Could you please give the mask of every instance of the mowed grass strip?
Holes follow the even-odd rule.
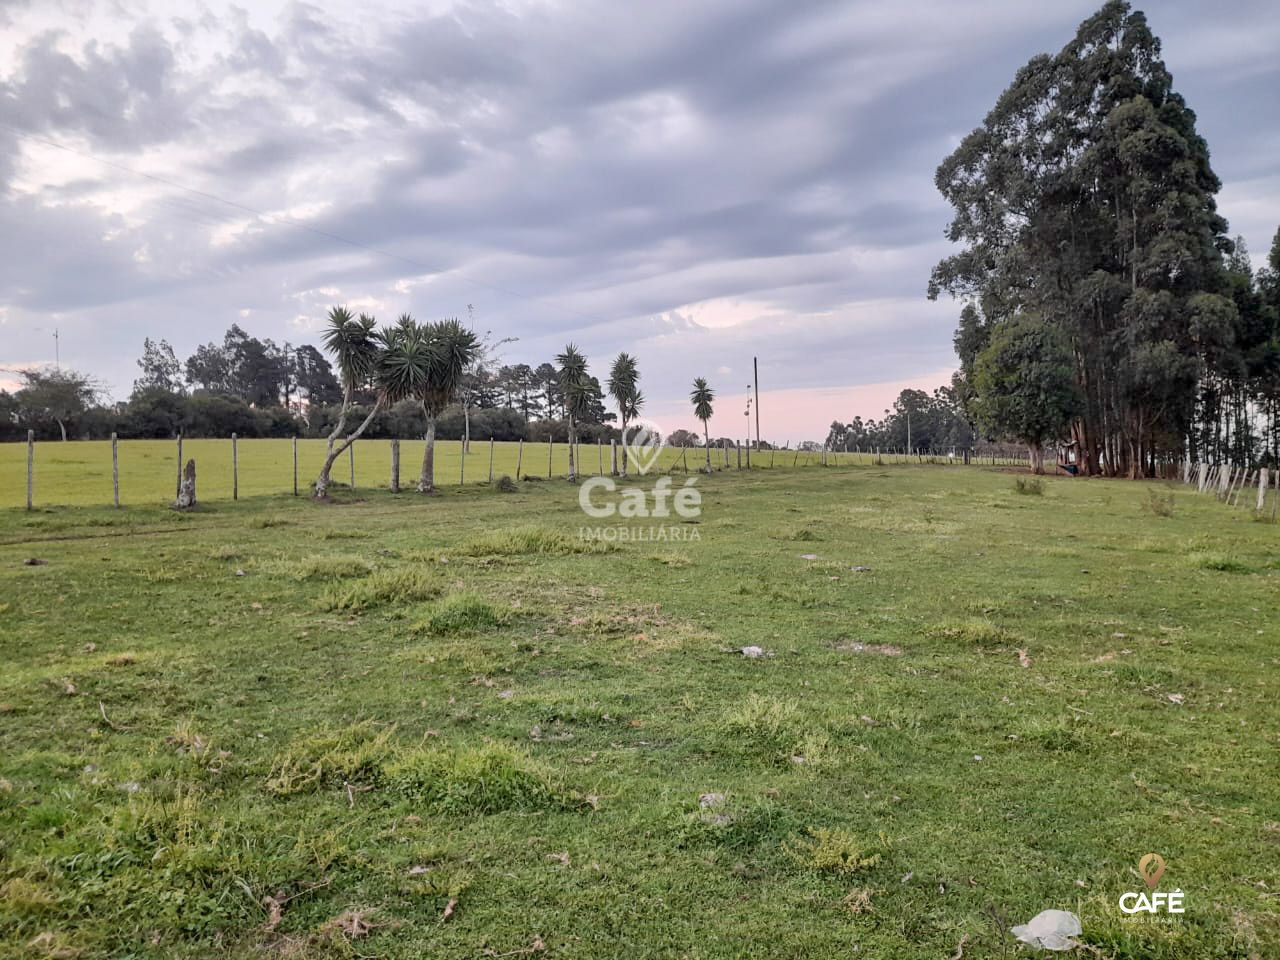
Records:
[[[603,957],[775,958],[865,956],[990,958],[1017,955],[1007,928],[1050,906],[1079,912],[1091,955],[1126,960],[1280,956],[1280,921],[1270,868],[1280,851],[1275,759],[1280,720],[1276,683],[1280,529],[1173,486],[1047,478],[1040,496],[1019,495],[1009,474],[976,469],[879,465],[705,476],[697,542],[580,541],[576,488],[562,482],[395,497],[372,488],[319,505],[285,496],[211,502],[188,516],[157,508],[0,511],[0,957]],[[1161,889],[1183,889],[1188,913],[1157,924],[1124,918],[1115,903],[1123,891],[1145,889],[1135,864],[1148,851],[1168,862]],[[1150,511],[1150,491],[1172,496],[1170,516]]]

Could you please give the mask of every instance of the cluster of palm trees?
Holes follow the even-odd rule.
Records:
[[[381,329],[374,318],[365,314],[354,315],[344,306],[331,308],[322,337],[324,348],[333,355],[343,393],[339,417],[327,440],[325,460],[313,487],[316,499],[327,497],[333,463],[367,430],[379,413],[404,399],[421,403],[426,422],[426,445],[417,490],[423,493],[434,493],[434,451],[437,419],[457,397],[468,371],[483,349],[479,338],[455,319],[421,323],[403,313],[394,324]],[[585,356],[571,342],[556,358],[569,434],[569,480],[576,480],[577,427],[590,407],[594,388]],[[607,388],[618,407],[623,438],[645,402],[638,385],[640,377],[637,360],[623,351],[613,360]],[[708,422],[713,413],[714,392],[702,377],[695,379],[690,397],[695,415],[703,423],[707,452],[706,471],[711,470]],[[358,395],[372,391],[375,401],[365,418],[348,431],[348,423]],[[622,445],[621,476],[627,476],[626,443]]]

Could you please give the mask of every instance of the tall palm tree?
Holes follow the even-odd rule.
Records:
[[[587,360],[571,342],[556,358],[567,423],[569,444],[568,479],[573,482],[576,478],[575,451],[577,439],[576,429],[577,423],[590,408],[591,392],[591,381],[587,372]]]
[[[644,400],[638,388],[638,381],[640,377],[636,360],[623,351],[615,358],[607,383],[608,391],[617,403],[620,416],[622,440],[621,465],[620,476],[627,477],[627,451],[626,438],[628,422],[637,416]]]
[[[475,334],[454,319],[436,322],[419,328],[424,343],[422,355],[425,366],[416,395],[422,405],[426,421],[426,444],[421,474],[416,488],[423,493],[434,493],[434,451],[438,418],[456,398],[468,368],[476,358],[481,345]]]
[[[710,474],[711,468],[708,422],[713,414],[714,393],[704,378],[699,377],[694,380],[690,398],[694,408],[695,416],[702,421],[704,429],[704,445],[706,453],[706,464],[705,471]]]
[[[326,456],[314,486],[314,494],[317,499],[326,498],[333,463],[367,428],[380,409],[378,403],[358,428],[339,442],[343,434],[357,391],[370,385],[375,376],[379,354],[379,341],[375,331],[376,321],[363,313],[356,317],[344,306],[336,306],[329,311],[322,339],[324,348],[334,355],[343,391],[342,405],[337,423],[327,437]]]

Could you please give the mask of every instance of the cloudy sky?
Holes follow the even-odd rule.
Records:
[[[235,323],[279,342],[313,341],[325,309],[338,301],[388,319],[407,309],[423,320],[473,311],[477,328],[520,339],[504,349],[506,362],[541,362],[572,338],[601,372],[620,348],[639,355],[651,416],[670,427],[685,424],[688,381],[705,374],[724,397],[712,433],[741,434],[752,355],[760,356],[765,438],[820,438],[833,417],[878,416],[901,385],[936,387],[950,375],[955,304],[924,299],[928,270],[947,250],[941,234],[949,212],[932,186],[933,172],[1032,54],[1059,49],[1096,0],[920,0],[781,3],[777,0],[509,0],[499,2],[283,2],[260,0],[242,7],[177,0],[150,2],[0,1],[0,369],[53,361],[56,328],[63,363],[99,375],[118,399],[128,396],[144,336],[168,338],[182,358]],[[1280,217],[1280,3],[1246,0],[1225,5],[1159,0],[1144,4],[1179,88],[1195,110],[1223,182],[1219,207],[1261,262]]]

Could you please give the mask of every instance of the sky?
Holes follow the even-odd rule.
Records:
[[[692,378],[705,375],[720,395],[712,435],[742,435],[753,357],[760,357],[761,433],[774,442],[823,438],[832,419],[878,418],[903,386],[931,389],[950,379],[957,303],[924,297],[930,267],[945,255],[948,208],[933,186],[934,169],[988,111],[1019,67],[1037,53],[1058,51],[1097,1],[804,0],[410,2],[104,2],[0,0],[0,387],[16,369],[54,361],[73,368],[95,374],[118,400],[129,395],[144,337],[168,339],[181,359],[234,324],[280,343],[315,342],[325,311],[339,302],[389,321],[405,310],[424,320],[456,315],[502,339],[501,361],[539,363],[575,341],[601,378],[620,349],[638,356],[649,416],[668,429],[695,426],[686,400]],[[1280,5],[1272,0],[1141,2],[1224,183],[1218,206],[1261,264],[1280,220]]]

